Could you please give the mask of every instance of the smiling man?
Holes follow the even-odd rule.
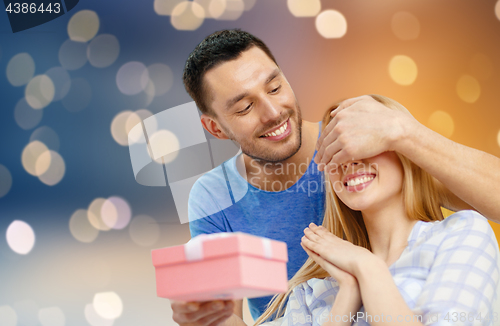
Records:
[[[262,41],[247,33],[239,31],[223,31],[212,35],[194,50],[187,61],[184,76],[184,85],[203,113],[201,119],[204,128],[219,139],[231,139],[239,144],[243,154],[222,164],[223,173],[209,172],[198,180],[191,191],[189,205],[190,230],[193,237],[202,233],[229,232],[239,231],[287,242],[290,260],[288,266],[288,275],[292,276],[307,259],[307,255],[298,242],[305,227],[312,221],[322,222],[324,201],[323,177],[313,160],[317,140],[319,136],[319,124],[303,121],[298,103],[290,85],[269,50]],[[223,210],[213,209],[219,206],[227,192],[229,180],[231,197],[237,197],[235,189],[249,189],[243,197],[233,205]],[[255,319],[261,314],[271,297],[248,299],[252,315]],[[238,164],[245,164],[246,176],[238,173]],[[235,304],[241,310],[241,300]]]
[[[457,210],[474,208],[494,221],[500,221],[500,202],[496,197],[500,190],[500,173],[488,173],[500,170],[500,160],[493,156],[455,143],[420,124],[408,114],[391,110],[369,96],[346,100],[335,111],[332,121],[326,126],[319,139],[320,124],[302,121],[300,109],[292,89],[269,49],[261,40],[248,33],[237,30],[224,30],[210,35],[197,46],[187,59],[183,78],[186,89],[202,112],[201,120],[205,129],[219,139],[231,139],[241,146],[242,154],[227,161],[217,168],[198,179],[191,191],[188,210],[192,237],[202,233],[233,232],[239,231],[286,242],[288,247],[288,278],[292,277],[307,259],[307,253],[299,246],[303,231],[311,222],[321,226],[324,212],[323,169],[326,164],[334,166],[375,156],[389,150],[400,152],[435,177],[442,194],[440,201],[444,207]],[[182,326],[213,326],[223,323],[234,325],[242,324],[242,300],[195,303],[172,302],[173,319]],[[249,299],[250,309],[254,320],[262,313],[271,297]],[[230,197],[233,205],[222,205],[226,197]],[[245,188],[244,194],[236,192]]]

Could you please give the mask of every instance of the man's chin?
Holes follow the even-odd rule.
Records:
[[[293,148],[287,150],[281,153],[275,151],[271,153],[268,153],[273,150],[271,150],[265,153],[257,153],[254,151],[249,151],[243,148],[242,147],[242,152],[246,155],[257,161],[264,163],[262,164],[269,163],[279,163],[287,160],[294,156],[301,148],[301,138],[299,133],[297,144],[293,146]]]

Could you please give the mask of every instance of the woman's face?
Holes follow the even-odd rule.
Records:
[[[330,178],[333,188],[339,199],[351,209],[359,211],[377,210],[393,203],[401,203],[402,199],[402,187],[404,174],[402,165],[396,153],[394,152],[385,152],[377,156],[371,158],[358,161],[352,161],[342,165],[338,169],[330,171]]]

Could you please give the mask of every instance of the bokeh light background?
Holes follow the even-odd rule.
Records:
[[[443,0],[382,1],[284,0],[200,0],[188,2],[174,0],[118,1],[81,0],[75,9],[55,21],[12,35],[6,13],[0,17],[0,325],[76,325],[174,325],[168,300],[156,298],[154,272],[150,256],[151,249],[184,243],[189,239],[188,224],[180,224],[169,187],[143,187],[134,181],[125,134],[139,121],[169,108],[191,101],[183,87],[181,77],[185,60],[196,44],[213,31],[238,27],[255,34],[269,45],[295,92],[306,120],[318,121],[327,107],[338,100],[370,93],[382,94],[395,99],[407,107],[419,121],[455,141],[500,157],[500,1]],[[492,224],[499,238],[500,225]]]

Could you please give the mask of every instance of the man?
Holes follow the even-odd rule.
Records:
[[[231,139],[240,145],[243,154],[224,163],[220,168],[223,173],[208,173],[199,179],[192,189],[189,204],[190,230],[193,237],[201,233],[242,231],[287,242],[289,252],[288,275],[290,279],[305,261],[307,256],[300,246],[303,230],[310,222],[321,223],[323,216],[324,194],[322,190],[323,174],[318,172],[328,166],[334,168],[349,161],[371,157],[389,150],[398,151],[423,168],[440,181],[443,192],[443,206],[453,209],[475,208],[487,217],[499,221],[500,204],[494,198],[500,189],[500,173],[489,173],[500,166],[500,159],[455,143],[424,127],[407,114],[389,109],[367,96],[344,101],[320,137],[318,124],[302,121],[299,105],[287,80],[266,45],[248,33],[236,30],[226,30],[210,35],[196,47],[187,60],[184,72],[185,87],[203,114],[201,120],[205,129],[219,139]],[[210,326],[222,323],[242,324],[242,300],[195,303],[172,302],[173,320],[182,325]],[[234,200],[235,194],[229,189],[233,205],[217,210],[220,185],[248,186],[248,190],[239,200]],[[248,300],[254,320],[262,313],[270,297]],[[246,171],[242,177],[238,171],[238,162],[244,165]]]

